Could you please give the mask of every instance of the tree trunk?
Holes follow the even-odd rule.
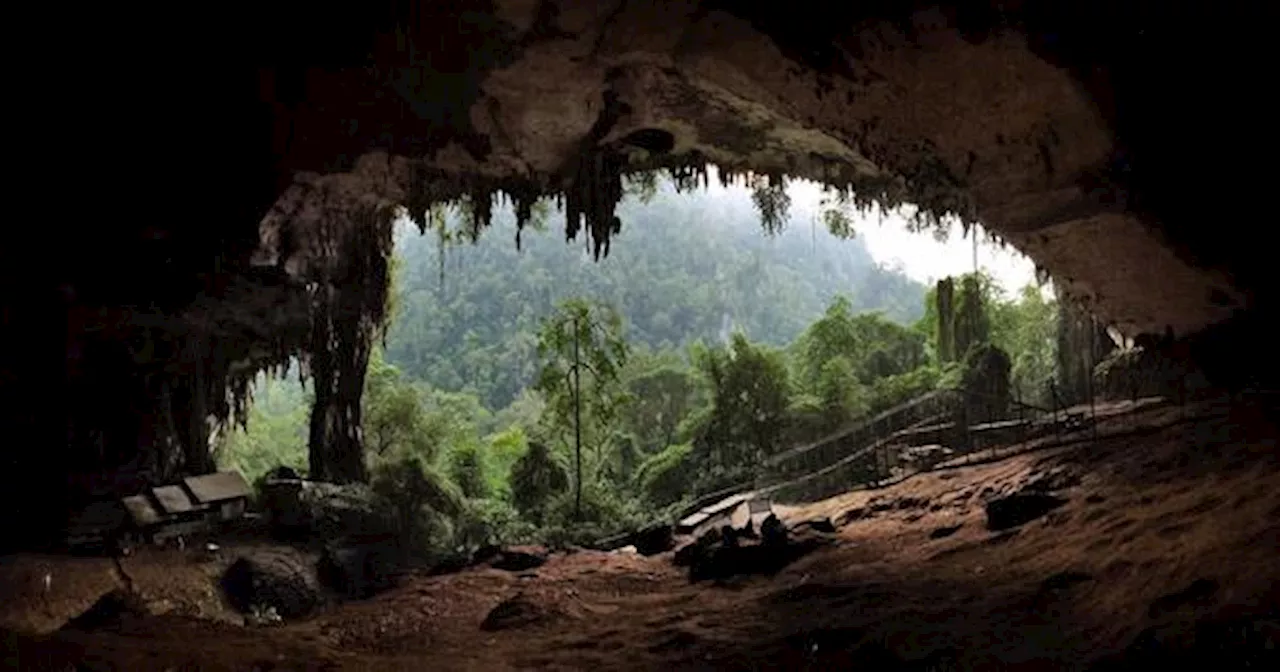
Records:
[[[938,353],[940,361],[944,363],[956,360],[955,345],[954,316],[954,287],[953,280],[949,277],[938,281],[936,290],[937,330]]]
[[[575,440],[575,501],[574,514],[575,520],[580,519],[582,486],[581,417],[580,372],[580,347],[579,336],[580,332],[577,317],[573,322],[574,334],[573,393]]]

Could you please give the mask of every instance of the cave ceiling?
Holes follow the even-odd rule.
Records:
[[[372,32],[364,61],[340,66],[261,69],[263,97],[273,110],[273,145],[279,202],[263,223],[256,263],[275,262],[274,231],[290,217],[304,230],[318,209],[297,206],[320,182],[351,195],[350,200],[399,205],[495,193],[564,195],[586,215],[588,236],[608,237],[611,212],[608,177],[583,175],[613,168],[625,171],[709,163],[729,170],[807,177],[887,204],[914,203],[928,213],[978,221],[1034,260],[1097,315],[1127,332],[1190,332],[1223,320],[1255,301],[1255,289],[1221,259],[1202,260],[1188,242],[1198,238],[1163,224],[1135,195],[1129,171],[1134,147],[1125,137],[1117,91],[1119,76],[1098,68],[1104,57],[1124,58],[1108,43],[1080,57],[1081,45],[1054,51],[1037,21],[1061,20],[1050,38],[1130,40],[1135,48],[1154,45],[1150,36],[1180,17],[1105,15],[1110,33],[1078,34],[1087,12],[1001,13],[981,7],[879,7],[835,11],[819,3],[789,3],[785,15],[763,4],[693,2],[496,2],[484,13],[423,9],[403,14],[393,28]],[[454,25],[464,33],[451,41],[437,36]],[[1181,141],[1189,161],[1197,143]]]

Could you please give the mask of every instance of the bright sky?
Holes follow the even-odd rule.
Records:
[[[974,259],[972,236],[965,236],[959,223],[954,224],[945,242],[939,242],[931,233],[913,233],[907,230],[905,218],[894,213],[882,219],[877,212],[856,218],[855,234],[863,240],[873,258],[879,263],[887,265],[899,264],[905,274],[916,280],[930,284],[943,277],[972,272]],[[1034,262],[1011,247],[1002,248],[985,240],[985,234],[978,227],[979,241],[977,259],[979,267],[996,278],[1008,295],[1014,295],[1026,285],[1035,281]],[[793,203],[820,201],[821,185],[807,181],[794,181],[788,187]]]

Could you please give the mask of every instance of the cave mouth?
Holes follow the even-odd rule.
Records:
[[[1236,34],[1268,24],[1209,11],[1144,10],[1102,3],[969,14],[916,6],[893,12],[875,3],[831,10],[812,2],[783,18],[710,1],[668,9],[624,3],[609,13],[581,0],[554,3],[398,3],[393,9],[280,11],[154,51],[205,70],[130,90],[139,108],[184,110],[163,119],[132,114],[133,133],[102,123],[102,138],[128,138],[127,156],[168,156],[179,136],[193,171],[153,171],[147,193],[173,200],[140,216],[118,217],[71,240],[39,270],[40,285],[3,298],[7,343],[3,382],[6,425],[41,447],[7,456],[15,486],[31,480],[60,502],[73,489],[107,487],[108,464],[157,476],[207,468],[208,418],[237,415],[251,374],[301,355],[323,391],[314,433],[338,432],[331,458],[340,462],[359,427],[359,373],[385,304],[387,230],[400,206],[425,230],[440,204],[466,199],[476,235],[488,222],[497,193],[511,198],[523,223],[544,194],[564,201],[569,239],[586,227],[595,255],[607,254],[626,175],[666,167],[680,184],[707,180],[707,163],[756,181],[763,212],[780,212],[782,175],[803,176],[836,188],[862,204],[916,203],[925,216],[980,221],[1046,268],[1071,296],[1130,333],[1195,333],[1266,300],[1275,290],[1245,198],[1222,201],[1239,180],[1259,194],[1262,171],[1185,171],[1176,166],[1249,165],[1238,155],[1257,145],[1186,132],[1198,126],[1226,129],[1232,140],[1255,136],[1263,106],[1242,99],[1260,90],[1247,84],[1266,40],[1241,39]],[[48,509],[8,488],[4,502],[15,515],[47,520]],[[1203,81],[1216,94],[1187,98],[1184,71],[1229,73]],[[1213,347],[1244,337],[1263,347],[1264,330],[1238,329]],[[231,38],[244,44],[237,59],[208,58]],[[68,464],[93,484],[67,484]],[[1186,33],[1212,40],[1187,50]],[[19,286],[22,264],[4,265]],[[1214,269],[1194,252],[1209,249]]]

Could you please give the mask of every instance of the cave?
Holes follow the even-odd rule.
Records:
[[[564,200],[567,238],[585,235],[598,258],[624,223],[614,215],[623,175],[665,169],[693,188],[711,164],[728,176],[751,174],[812,179],[866,203],[915,205],[924,220],[955,217],[982,225],[1034,260],[1073,302],[1130,337],[1171,332],[1224,389],[1269,385],[1277,373],[1264,334],[1275,296],[1259,214],[1270,120],[1264,118],[1265,23],[1232,3],[1050,2],[865,3],[676,1],[662,4],[573,0],[464,0],[454,3],[278,4],[243,15],[220,9],[155,32],[144,17],[79,13],[55,21],[66,30],[39,43],[37,60],[95,65],[71,86],[49,74],[40,88],[49,107],[76,115],[44,118],[60,146],[42,150],[50,174],[65,171],[79,223],[69,228],[24,224],[4,248],[2,416],[12,444],[4,456],[3,505],[35,538],[10,532],[5,545],[30,545],[56,535],[68,512],[93,497],[212,468],[210,438],[243,415],[251,377],[300,358],[318,393],[311,428],[311,472],[334,481],[362,479],[359,400],[364,368],[385,307],[391,222],[401,207],[422,226],[436,204],[469,198],[480,236],[495,198],[509,197],[524,220],[538,196]]]

